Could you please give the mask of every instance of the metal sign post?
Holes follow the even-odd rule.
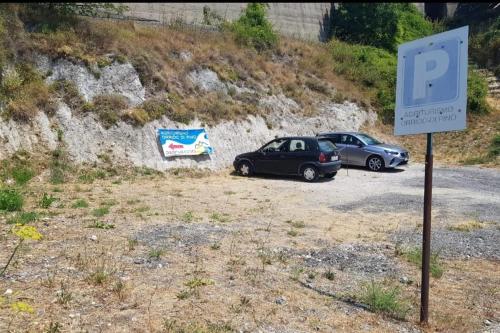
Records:
[[[423,226],[422,249],[422,266],[421,297],[420,320],[422,322],[428,322],[429,287],[429,278],[430,256],[431,248],[430,250],[431,234],[431,218],[432,196],[432,176],[433,170],[432,133],[427,133],[427,147],[425,159],[425,174],[424,197],[424,211]]]
[[[429,271],[431,252],[431,220],[433,159],[432,148],[432,133],[466,129],[467,74],[468,25],[461,28],[438,34],[400,45],[398,49],[398,56],[396,102],[394,131],[396,135],[403,135],[427,133],[427,146],[425,162],[424,207],[422,245],[422,273],[420,319],[421,323],[428,323],[429,295]]]

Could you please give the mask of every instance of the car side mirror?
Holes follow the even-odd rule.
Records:
[[[364,146],[364,144],[363,143],[359,143],[356,145],[360,148]]]

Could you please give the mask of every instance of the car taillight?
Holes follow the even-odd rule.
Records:
[[[326,161],[326,157],[324,153],[322,151],[319,156],[319,162],[321,163],[325,163]]]

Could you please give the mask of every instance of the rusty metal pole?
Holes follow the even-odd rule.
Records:
[[[422,241],[422,265],[421,288],[421,297],[420,320],[421,323],[428,323],[429,291],[429,278],[430,256],[431,230],[431,218],[432,196],[432,183],[433,163],[432,140],[432,133],[427,133],[427,146],[425,168],[424,202],[423,234]]]

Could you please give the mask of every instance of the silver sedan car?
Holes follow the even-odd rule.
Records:
[[[318,136],[330,139],[339,149],[340,156],[343,164],[362,166],[366,166],[373,171],[380,171],[386,168],[391,168],[408,163],[409,159],[409,154],[407,150],[399,146],[383,143],[366,134],[357,132],[333,132],[329,133],[321,133],[316,136]]]

